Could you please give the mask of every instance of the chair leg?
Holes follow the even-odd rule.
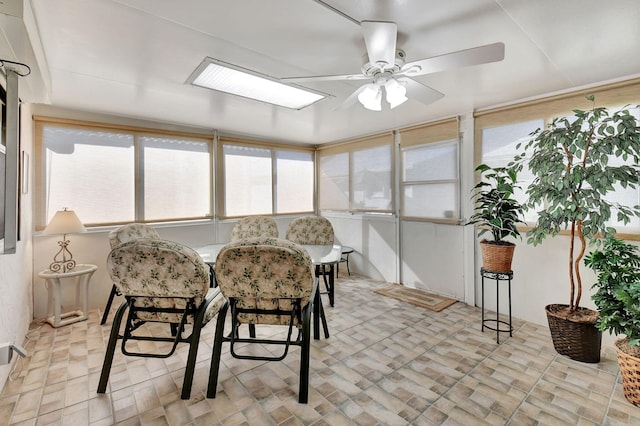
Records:
[[[334,270],[334,266],[332,263],[329,267],[329,287],[328,289],[329,293],[330,305],[332,308],[334,305],[334,297],[335,281]]]
[[[204,314],[206,311],[206,306],[203,306],[194,320],[191,335],[188,342],[190,347],[187,360],[181,395],[181,399],[186,400],[190,398],[197,355],[202,326],[202,322],[204,318]]]
[[[323,328],[324,332],[325,338],[329,338],[329,331],[327,322],[321,298],[319,298],[319,313]]]
[[[305,405],[308,401],[309,374],[309,369],[311,330],[310,324],[311,320],[311,313],[310,306],[307,306],[303,314],[304,316],[302,324],[302,340],[300,365],[299,392],[299,403],[304,403]]]
[[[119,336],[120,327],[123,316],[128,306],[127,301],[124,301],[115,313],[109,340],[106,351],[98,386],[97,393],[105,393],[114,355],[115,350]]]
[[[256,328],[255,324],[250,323],[249,326],[249,333],[251,338],[255,338],[256,336]]]
[[[113,285],[106,305],[103,314],[100,324],[104,325],[110,312],[111,306],[115,296],[119,294],[117,287]]]
[[[217,385],[220,362],[222,345],[224,340],[224,327],[228,306],[228,302],[225,302],[218,312],[218,315],[215,334],[210,367],[209,380],[207,390],[207,398],[215,398],[217,390]],[[233,329],[231,333],[235,332]]]

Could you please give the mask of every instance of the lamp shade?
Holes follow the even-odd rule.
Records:
[[[64,209],[56,212],[56,213],[47,226],[44,231],[45,234],[68,234],[85,232],[85,228],[78,217],[73,210]]]

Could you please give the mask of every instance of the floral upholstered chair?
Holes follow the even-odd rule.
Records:
[[[320,216],[302,216],[291,221],[286,231],[286,239],[299,244],[306,245],[332,245],[335,239],[334,230],[330,221],[324,217]],[[326,279],[331,275],[333,275],[334,267],[335,266],[331,265],[328,272],[324,265],[316,267],[316,276],[322,276],[329,296],[330,305],[334,307],[334,294],[333,279]]]
[[[158,233],[152,226],[142,223],[129,223],[109,232],[109,242],[111,249],[112,249],[124,243],[138,239],[144,238],[151,239],[161,239]],[[101,321],[101,325],[105,324],[109,314],[113,300],[116,295],[120,295],[115,285],[113,285],[106,305],[103,314]]]
[[[303,216],[292,220],[287,228],[285,238],[298,244],[317,245],[328,245],[334,243],[334,231],[331,222],[323,216]]]
[[[242,239],[265,236],[268,237],[273,237],[277,238],[279,234],[276,222],[273,218],[265,216],[249,216],[241,219],[236,223],[232,231],[230,241],[236,241]]]
[[[107,257],[107,271],[120,293],[124,296],[125,300],[115,313],[98,387],[98,393],[105,392],[117,342],[122,339],[122,354],[130,356],[166,358],[172,355],[179,343],[188,343],[190,347],[188,355],[182,390],[181,399],[189,399],[201,330],[226,302],[219,289],[210,288],[209,268],[195,251],[178,243],[155,239],[139,239],[116,246]],[[131,343],[132,350],[128,345],[132,341],[145,341],[168,342],[170,347],[166,352],[144,352]],[[145,324],[155,322],[177,324],[176,333],[153,335],[153,327],[140,328]],[[121,332],[121,324],[127,310],[125,324]]]
[[[308,397],[309,364],[311,329],[311,315],[316,288],[312,261],[306,250],[294,243],[281,239],[269,237],[260,237],[228,243],[219,253],[215,265],[215,275],[218,286],[228,301],[220,310],[218,317],[211,364],[207,397],[215,398],[216,394],[222,344],[229,341],[231,354],[234,358],[272,361],[280,361],[286,357],[290,345],[301,346],[299,390],[299,403],[307,403]],[[238,328],[242,324],[268,324],[288,327],[287,339],[239,337]],[[246,343],[255,343],[285,346],[281,354],[275,356],[270,351],[268,355],[261,356],[247,348]],[[231,332],[225,335],[224,330],[226,313],[229,307],[231,312]],[[295,328],[299,332],[292,340],[292,333]]]

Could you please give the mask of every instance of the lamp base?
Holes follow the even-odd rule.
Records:
[[[71,253],[67,248],[70,242],[66,237],[66,233],[62,240],[58,242],[60,249],[53,258],[53,262],[50,264],[49,269],[53,272],[67,272],[75,269],[76,263]]]

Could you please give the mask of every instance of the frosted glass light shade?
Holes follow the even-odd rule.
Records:
[[[366,85],[364,89],[358,94],[358,99],[361,104],[366,108],[370,110],[377,111],[381,111],[381,90],[380,86],[374,83]]]
[[[56,212],[56,213],[47,226],[44,231],[45,234],[64,234],[81,233],[87,231],[73,210],[64,209]]]
[[[406,88],[402,85],[395,79],[391,78],[385,83],[386,99],[392,109],[408,100],[406,96]]]

